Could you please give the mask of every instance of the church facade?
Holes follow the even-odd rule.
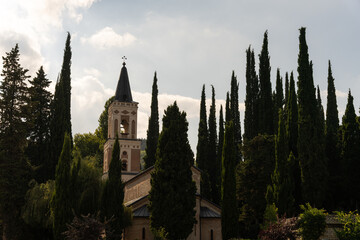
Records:
[[[149,213],[147,206],[149,202],[148,197],[151,186],[150,182],[151,174],[154,170],[153,166],[140,172],[140,146],[141,140],[137,139],[137,117],[138,103],[133,101],[127,69],[124,62],[123,63],[115,95],[115,99],[108,109],[108,139],[104,146],[103,178],[107,178],[111,157],[116,135],[118,135],[120,145],[122,168],[122,179],[124,183],[124,205],[132,208],[133,214],[133,218],[132,225],[128,227],[124,230],[123,239],[128,240],[152,240],[154,237],[150,230]],[[193,181],[195,181],[197,189],[196,194],[196,213],[195,217],[197,222],[193,228],[193,232],[189,235],[187,239],[192,240],[200,240],[204,239],[213,240],[221,240],[221,210],[217,205],[201,197],[200,192],[200,188],[201,170],[194,166],[191,168]]]

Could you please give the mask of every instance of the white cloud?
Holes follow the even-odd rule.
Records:
[[[9,52],[12,47],[14,47],[15,43],[19,43],[21,61],[25,68],[29,69],[32,76],[41,65],[48,65],[51,63],[43,57],[42,51],[42,47],[56,40],[56,31],[62,31],[62,26],[65,14],[77,22],[81,21],[82,15],[81,11],[90,7],[97,0],[33,0],[29,1],[15,0],[10,1],[0,1],[0,51],[3,56],[5,52]]]
[[[336,97],[339,98],[347,98],[348,94],[347,92],[343,92],[339,90],[336,90]],[[326,104],[327,94],[327,90],[322,90],[321,92],[321,96],[323,104],[324,106],[324,101]]]
[[[114,47],[118,47],[120,48],[128,46],[132,44],[136,41],[136,37],[129,33],[124,33],[126,34],[121,35],[117,33],[110,27],[105,27],[97,32],[93,35],[87,38],[84,37],[80,39],[82,43],[88,43],[95,47],[97,47],[101,49],[105,49]]]

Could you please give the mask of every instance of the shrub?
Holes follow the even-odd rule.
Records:
[[[261,226],[261,230],[266,229],[273,223],[276,223],[278,220],[278,214],[277,216],[278,209],[275,205],[274,203],[272,204],[267,204],[264,214],[264,222]]]
[[[351,212],[347,213],[341,212],[336,212],[338,220],[343,224],[343,229],[339,231],[335,230],[336,234],[339,239],[340,240],[356,240],[360,239],[360,216],[358,213],[349,211]]]
[[[312,208],[308,202],[305,206],[303,205],[300,206],[301,208],[304,212],[300,214],[298,223],[300,228],[300,233],[303,239],[304,240],[317,240],[325,232],[326,226],[326,215],[325,210],[322,209]]]
[[[261,240],[296,240],[296,239],[298,235],[296,225],[296,218],[291,218],[287,219],[284,215],[282,218],[277,218],[276,222],[269,223],[268,227],[260,232],[258,236]]]

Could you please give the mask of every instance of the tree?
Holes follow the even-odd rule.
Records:
[[[339,121],[337,105],[335,85],[334,84],[334,79],[332,75],[332,72],[330,60],[329,59],[328,74],[327,102],[326,114],[325,135],[325,150],[328,161],[329,181],[329,185],[334,187],[329,188],[330,193],[328,205],[328,209],[335,210],[338,206],[340,200],[336,189],[340,188],[339,184],[341,175],[339,172],[340,166],[340,154],[338,133],[339,131]]]
[[[144,158],[145,164],[145,168],[147,168],[154,165],[155,164],[156,152],[159,134],[159,123],[158,102],[158,94],[157,79],[156,72],[155,72],[152,89],[151,115],[150,115],[148,128],[147,133],[146,150],[145,148],[146,154]]]
[[[45,175],[44,170],[47,159],[50,157],[49,152],[50,130],[50,118],[51,110],[50,103],[51,105],[52,94],[46,89],[50,86],[50,82],[47,78],[42,66],[41,66],[37,73],[36,77],[32,80],[28,80],[31,85],[29,89],[30,105],[30,110],[32,118],[32,124],[30,128],[28,145],[26,150],[26,154],[29,158],[31,164],[37,167],[36,172],[36,180],[42,182],[44,181]]]
[[[47,179],[53,179],[55,172],[55,168],[61,152],[61,147],[64,140],[64,135],[67,131],[71,139],[70,144],[72,149],[72,143],[71,116],[71,55],[72,55],[70,43],[71,37],[69,32],[66,40],[65,47],[62,68],[55,88],[55,92],[52,107],[52,114],[50,126],[51,142],[51,155],[50,162],[46,164],[48,167],[48,174]]]
[[[226,96],[225,111],[225,123],[229,122],[231,119],[230,103],[230,98],[229,93],[228,91]]]
[[[287,112],[286,117],[286,137],[288,144],[289,153],[292,153],[294,158],[293,170],[294,190],[295,206],[299,206],[302,202],[301,185],[301,172],[298,157],[297,143],[298,139],[298,112],[297,97],[295,87],[295,83],[293,73],[291,71],[290,78],[289,94],[288,101],[286,110]]]
[[[104,106],[104,110],[103,111],[99,117],[98,121],[99,123],[99,125],[95,132],[96,135],[105,143],[108,138],[108,109],[111,103],[114,101],[115,97],[116,96],[111,96],[106,102]]]
[[[223,108],[221,104],[220,108],[219,117],[219,137],[217,149],[217,161],[219,164],[219,169],[217,170],[219,174],[218,175],[218,183],[217,190],[218,188],[220,199],[221,197],[221,182],[222,164],[222,154],[224,138],[224,123],[223,112]],[[220,201],[219,202],[220,204]]]
[[[264,212],[266,207],[266,203],[265,195],[267,191],[267,187],[271,182],[271,174],[273,173],[275,165],[274,158],[275,154],[274,149],[274,137],[271,135],[258,135],[243,145],[244,161],[240,162],[237,168],[237,190],[238,204],[241,209],[241,212],[239,218],[241,233],[241,237],[252,238],[256,238],[263,220]]]
[[[268,204],[270,204],[269,199],[272,199],[275,204],[278,208],[279,215],[281,216],[285,214],[289,215],[293,214],[294,200],[294,185],[292,173],[293,161],[294,155],[290,154],[289,160],[287,159],[288,153],[288,146],[286,143],[285,128],[283,118],[283,113],[281,109],[279,109],[279,114],[278,133],[275,139],[275,168],[273,173],[271,177],[272,179],[272,185],[268,187],[267,198],[268,200]]]
[[[54,237],[56,240],[60,239],[64,239],[62,234],[66,229],[66,223],[70,223],[73,217],[72,210],[72,190],[69,186],[71,185],[70,173],[71,161],[71,143],[70,136],[65,132],[63,147],[58,163],[56,167],[55,182],[55,190],[51,202],[51,208],[54,219],[53,225]]]
[[[289,79],[288,72],[286,72],[285,77],[285,97],[284,102],[285,106],[284,108],[285,112],[283,113],[287,114],[287,107],[289,95]]]
[[[231,121],[226,124],[225,129],[224,143],[223,147],[222,166],[222,174],[221,197],[221,204],[222,214],[221,218],[222,234],[222,239],[228,240],[226,239],[236,238],[238,234],[238,229],[237,225],[238,221],[238,217],[236,199],[236,183],[235,178],[236,156],[237,148],[236,150],[234,131],[235,131],[233,122]]]
[[[250,140],[257,135],[258,131],[258,97],[259,91],[258,80],[255,69],[255,62],[254,51],[250,49],[250,45],[246,52],[247,56],[246,73],[246,94],[245,105],[244,128],[244,140]]]
[[[239,85],[236,77],[234,72],[233,70],[231,81],[230,101],[231,119],[233,121],[234,127],[234,136],[236,148],[236,155],[237,163],[241,161],[242,157],[240,149],[242,143],[241,134],[240,114],[239,107],[238,93],[239,89]]]
[[[278,120],[279,115],[279,113],[278,115],[279,109],[283,109],[284,99],[283,89],[282,82],[282,78],[280,75],[280,70],[278,67],[277,71],[276,82],[276,89],[274,103],[274,133],[277,134],[278,126],[279,118]]]
[[[151,175],[151,189],[149,193],[150,226],[155,236],[159,232],[164,231],[168,240],[185,239],[190,234],[195,223],[195,198],[196,188],[195,183],[192,179],[192,173],[191,168],[193,160],[193,154],[189,145],[187,132],[188,128],[188,124],[185,112],[180,112],[175,101],[174,104],[169,106],[165,111],[163,118],[163,127],[159,139],[154,172]]]
[[[326,214],[324,210],[322,209],[313,208],[308,202],[305,206],[301,204],[301,208],[304,212],[300,214],[298,222],[301,237],[305,240],[317,240],[322,236],[325,231],[326,227]]]
[[[23,206],[26,192],[28,188],[27,184],[30,177],[30,169],[24,155],[24,150],[26,143],[26,137],[28,132],[30,115],[28,92],[26,81],[29,77],[27,74],[28,70],[23,68],[19,63],[20,57],[18,44],[13,48],[3,58],[3,66],[1,75],[3,79],[0,83],[0,178],[0,213],[3,223],[3,239],[17,239],[22,233],[21,207]]]
[[[267,30],[264,34],[264,38],[261,53],[259,56],[259,133],[264,134],[273,134],[274,130],[273,117],[272,92],[270,77],[270,73],[271,69],[270,64],[270,59],[268,49],[268,35]]]
[[[198,131],[198,141],[197,146],[196,163],[199,168],[203,170],[203,173],[201,177],[201,192],[202,196],[207,197],[205,198],[211,199],[211,188],[208,169],[209,168],[208,155],[209,147],[208,129],[207,125],[206,106],[205,85],[203,85],[201,97],[200,108],[200,115]]]
[[[342,128],[342,151],[341,153],[343,169],[342,174],[344,193],[343,198],[345,202],[343,207],[348,210],[357,209],[359,202],[360,198],[359,189],[360,179],[358,173],[360,170],[360,164],[358,160],[360,153],[360,132],[354,107],[353,102],[353,98],[349,89],[348,100],[346,108],[345,113],[342,120],[343,125]]]
[[[79,151],[81,158],[85,158],[94,157],[96,160],[96,165],[98,168],[102,168],[103,154],[102,149],[103,145],[101,140],[96,134],[92,133],[88,132],[90,133],[79,134],[75,134],[74,139],[74,149],[78,151]]]
[[[209,145],[207,161],[208,161],[208,172],[210,177],[211,195],[211,200],[216,203],[220,203],[220,177],[221,173],[219,170],[222,163],[218,161],[217,154],[217,140],[216,117],[215,93],[213,85],[212,88],[212,102],[210,108],[209,118],[208,122],[209,126]]]
[[[110,224],[111,228],[113,231],[111,239],[121,239],[121,235],[124,227],[124,204],[123,206],[124,194],[123,185],[121,177],[121,170],[122,166],[120,156],[120,148],[118,136],[116,135],[111,161],[109,167],[108,178],[105,183],[102,196],[102,201],[101,206],[103,215],[105,220],[113,217],[114,219]]]
[[[321,130],[319,127],[320,118],[316,100],[312,72],[312,63],[309,61],[308,48],[305,37],[305,28],[301,28],[300,31],[299,41],[298,70],[298,148],[298,155],[301,168],[302,178],[302,190],[303,200],[315,206],[322,206],[326,193],[327,173],[325,153],[321,137]]]

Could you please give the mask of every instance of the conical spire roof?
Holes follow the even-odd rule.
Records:
[[[126,66],[125,68],[126,63],[124,61],[121,71],[117,86],[115,96],[115,100],[122,102],[133,102],[130,85],[127,70]]]

